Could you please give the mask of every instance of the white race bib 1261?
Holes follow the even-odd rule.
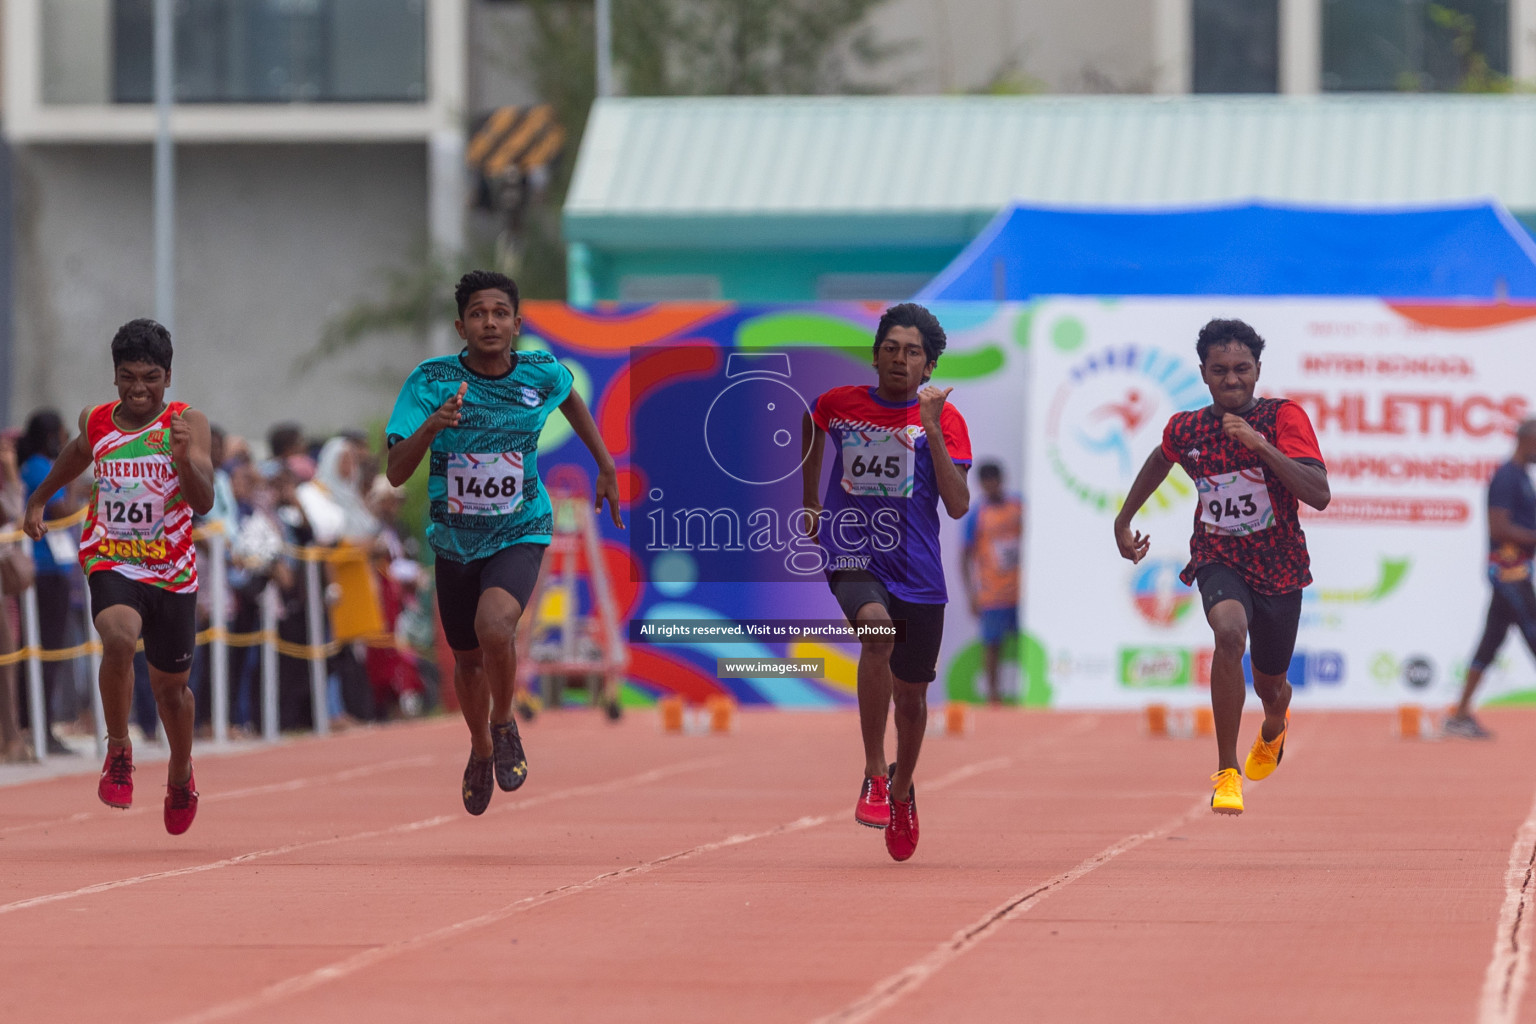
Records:
[[[845,492],[858,496],[912,497],[914,484],[915,451],[913,442],[906,432],[872,429],[861,431],[849,430],[842,438],[842,485]]]
[[[165,531],[164,496],[153,492],[142,479],[141,480],[105,481],[98,485],[97,500],[97,521],[107,537],[116,540],[148,540],[161,538]]]
[[[1227,535],[1244,536],[1264,530],[1274,525],[1275,518],[1262,468],[1252,468],[1230,473],[1201,477],[1196,482],[1200,500],[1200,521],[1206,525],[1208,531]]]
[[[522,453],[481,454],[477,453],[449,453],[446,479],[448,508],[451,512],[469,515],[507,515],[515,511],[522,503],[524,457]]]

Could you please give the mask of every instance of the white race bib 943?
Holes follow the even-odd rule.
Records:
[[[517,453],[450,453],[446,477],[448,506],[451,512],[469,515],[508,515],[519,507],[523,498],[523,453]]]
[[[1196,480],[1200,501],[1200,521],[1206,525],[1208,531],[1227,535],[1244,536],[1264,530],[1274,525],[1275,518],[1262,468],[1253,468],[1230,473],[1207,476]]]
[[[846,493],[860,496],[912,497],[914,485],[915,452],[912,440],[903,431],[868,430],[845,432],[842,441],[842,486]]]

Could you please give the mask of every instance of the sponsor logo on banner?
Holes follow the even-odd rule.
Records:
[[[1436,675],[1433,661],[1424,655],[1414,655],[1405,660],[1403,664],[1402,675],[1404,683],[1412,689],[1426,689],[1433,683]]]
[[[1311,684],[1332,685],[1342,684],[1346,676],[1346,660],[1342,652],[1333,650],[1299,651],[1294,653],[1286,676],[1293,686],[1306,686]]]
[[[1119,650],[1119,680],[1122,686],[1134,688],[1164,688],[1189,686],[1191,679],[1191,651],[1175,647],[1126,647]]]
[[[1165,628],[1175,626],[1186,614],[1192,605],[1194,590],[1178,578],[1183,565],[1171,559],[1152,559],[1144,562],[1133,574],[1131,586],[1134,605],[1143,618],[1152,625]]]
[[[1134,343],[1097,350],[1070,368],[1052,400],[1046,423],[1046,454],[1057,477],[1078,500],[1102,512],[1115,512],[1146,453],[1161,441],[1163,425],[1174,412],[1198,408],[1207,402],[1209,394],[1194,362],[1154,347]],[[1147,507],[1168,508],[1176,498],[1194,493],[1185,478],[1169,477],[1176,493],[1169,497],[1162,488]]]

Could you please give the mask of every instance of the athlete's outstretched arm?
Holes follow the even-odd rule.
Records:
[[[942,409],[953,387],[941,389],[928,384],[918,392],[920,420],[927,438],[938,490],[947,514],[953,519],[961,519],[969,510],[969,496],[965,469],[958,465],[950,458],[943,436],[941,421]]]
[[[1115,539],[1122,557],[1137,563],[1146,555],[1150,544],[1150,536],[1131,529],[1130,524],[1133,517],[1162,483],[1174,465],[1158,446],[1150,454],[1135,478],[1122,506],[1114,521]]]
[[[170,428],[172,456],[183,496],[196,514],[204,516],[214,505],[213,467],[211,460],[211,431],[206,415],[194,409],[187,408],[182,414],[172,418]]]
[[[622,531],[624,525],[620,515],[620,506],[615,463],[605,444],[585,402],[573,388],[559,407],[577,435],[586,446],[596,462],[599,471],[596,483],[594,511],[600,512],[604,501],[608,501],[613,524]]]
[[[420,427],[409,436],[398,441],[389,448],[386,467],[386,478],[392,486],[401,488],[412,475],[423,458],[430,449],[433,439],[444,429],[458,425],[468,383],[462,382],[457,393],[444,402]]]
[[[90,467],[92,459],[86,432],[90,409],[86,408],[81,412],[78,422],[79,433],[64,446],[47,475],[27,501],[23,522],[23,530],[31,539],[40,540],[47,531],[44,521],[45,508],[57,491],[78,477]]]
[[[1309,461],[1299,461],[1284,454],[1242,418],[1228,412],[1223,418],[1223,428],[1226,434],[1257,454],[1265,464],[1299,500],[1320,511],[1326,508],[1331,498],[1325,467]]]

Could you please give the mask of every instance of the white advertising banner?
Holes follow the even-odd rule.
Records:
[[[1299,706],[1367,708],[1417,702],[1439,706],[1453,701],[1482,628],[1487,605],[1486,479],[1513,451],[1513,427],[1536,410],[1536,308],[1503,306],[1403,306],[1372,300],[1193,298],[1041,301],[1031,318],[1031,370],[1025,441],[1029,500],[1025,606],[1028,631],[1052,706],[1072,708],[1204,703],[1208,695],[1211,638],[1196,591],[1180,583],[1195,513],[1195,486],[1177,467],[1132,525],[1151,537],[1150,553],[1138,566],[1119,557],[1111,523],[1134,477],[1174,412],[1210,404],[1194,350],[1198,330],[1212,317],[1243,318],[1266,340],[1258,394],[1298,401],[1313,422],[1328,469],[1333,501],[1323,514],[1301,508],[1315,582],[1305,592],[1299,636],[1289,674]],[[1512,630],[1485,681],[1481,699],[1536,703],[1536,668],[1517,630]]]

